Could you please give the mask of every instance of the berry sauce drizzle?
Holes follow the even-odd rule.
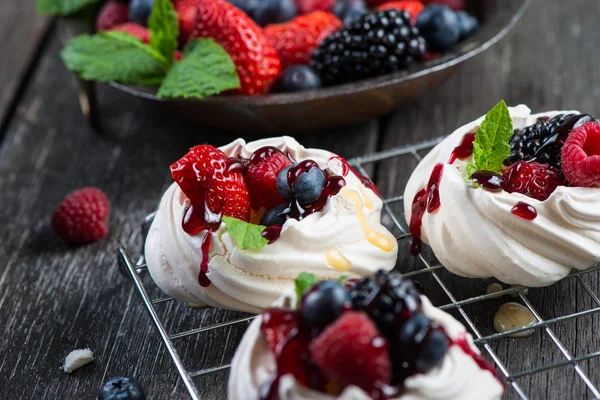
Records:
[[[491,363],[482,356],[473,350],[469,344],[467,340],[466,333],[462,333],[458,338],[452,341],[452,345],[460,347],[463,352],[468,355],[476,362],[480,369],[489,371],[503,386],[505,385],[503,380],[500,376],[498,372],[494,368]]]
[[[198,277],[198,281],[201,286],[206,287],[210,286],[211,282],[207,275],[208,271],[209,253],[212,243],[212,231],[207,231],[205,236],[203,239],[201,246],[202,259],[200,267],[200,272]]]
[[[261,235],[266,239],[269,241],[268,244],[272,244],[274,242],[280,237],[283,225],[272,225],[265,228]]]
[[[451,154],[448,164],[452,164],[458,159],[462,160],[467,158],[471,156],[473,152],[473,143],[475,139],[476,132],[471,132],[473,133],[468,133],[464,135],[459,145],[455,148]]]
[[[477,171],[472,174],[471,178],[478,184],[485,189],[491,192],[499,192],[503,190],[504,179],[503,179],[502,175],[489,171]]]
[[[417,192],[412,204],[412,209],[411,218],[409,226],[411,235],[413,239],[410,250],[411,255],[416,256],[420,253],[422,249],[421,230],[423,217],[426,211],[432,213],[438,210],[441,204],[439,193],[439,186],[441,181],[444,164],[438,163],[434,168],[430,177],[427,187]]]
[[[382,197],[378,189],[375,185],[371,179],[361,174],[357,171],[353,167],[349,165],[345,159],[339,156],[332,156],[329,160],[335,159],[339,160],[342,164],[342,173],[345,178],[350,171],[361,181],[362,185],[374,192],[379,198],[383,198]]]
[[[537,216],[537,210],[532,206],[524,202],[520,201],[511,209],[511,213],[517,216],[526,220],[534,220]]]

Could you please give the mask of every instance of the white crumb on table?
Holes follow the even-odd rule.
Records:
[[[77,349],[70,352],[65,359],[63,368],[66,373],[70,373],[79,368],[89,363],[94,360],[93,352],[88,348],[84,349]]]

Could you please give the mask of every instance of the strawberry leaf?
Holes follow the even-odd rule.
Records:
[[[151,38],[150,43],[151,47],[161,54],[171,65],[173,61],[173,55],[178,46],[179,26],[177,14],[170,0],[155,0],[153,6],[151,13],[148,19],[148,26]]]
[[[252,224],[235,218],[224,216],[222,219],[226,226],[228,232],[234,240],[239,248],[243,250],[254,249],[259,249],[268,244],[268,240],[263,237],[262,233],[266,228],[265,226]]]

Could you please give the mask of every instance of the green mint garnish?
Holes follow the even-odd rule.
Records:
[[[151,13],[148,19],[148,26],[150,33],[150,46],[162,55],[165,59],[169,60],[169,66],[173,61],[173,55],[178,46],[179,27],[178,16],[170,0],[155,0],[153,6]]]
[[[178,17],[170,0],[155,0],[148,21],[150,36],[150,44],[146,44],[129,34],[122,32],[102,32],[95,35],[82,35],[75,38],[62,50],[61,56],[66,66],[72,71],[79,73],[83,79],[105,82],[112,81],[131,84],[160,86],[157,96],[163,98],[173,98],[177,97],[202,99],[229,90],[239,88],[240,84],[235,65],[227,52],[217,43],[211,39],[198,39],[189,43],[180,62],[174,63],[174,54],[178,45],[177,39],[179,35]]]
[[[300,302],[303,294],[309,289],[321,281],[314,275],[310,273],[302,272],[295,280],[295,288],[297,301]]]
[[[467,174],[470,178],[472,173],[479,170],[498,172],[502,170],[504,161],[509,155],[511,150],[509,142],[514,133],[512,122],[507,105],[504,101],[500,101],[493,109],[486,114],[485,118],[476,134],[473,146],[473,153],[474,163],[467,165]]]
[[[198,39],[191,42],[186,46],[184,58],[173,66],[160,88],[157,95],[162,98],[171,98],[180,97],[187,98],[191,97],[200,99],[229,90],[239,88],[240,84],[235,65],[226,51],[211,39]]]
[[[229,233],[236,243],[239,248],[243,250],[254,249],[258,249],[262,248],[268,244],[268,240],[263,237],[262,234],[266,227],[265,226],[252,224],[235,218],[224,216],[222,219]]]
[[[66,66],[72,71],[80,73],[81,77],[86,80],[109,81],[147,85],[156,85],[161,83],[166,73],[169,63],[161,54],[151,47],[143,43],[138,39],[126,33],[109,31],[100,33],[92,36],[88,35],[81,35],[73,39],[61,52],[61,56]]]
[[[65,16],[70,15],[82,9],[88,5],[97,3],[101,0],[36,0],[36,8],[37,12],[41,14]]]

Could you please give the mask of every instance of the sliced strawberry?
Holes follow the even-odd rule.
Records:
[[[375,325],[366,314],[358,312],[347,312],[324,330],[310,345],[310,352],[316,364],[326,377],[344,386],[355,385],[361,388],[371,395],[379,384],[389,384],[391,375],[391,363],[388,353],[388,341],[380,335]]]
[[[300,14],[306,14],[310,13],[314,11],[331,11],[336,1],[337,0],[294,0],[297,6]]]
[[[260,149],[253,154],[245,174],[246,183],[250,194],[251,204],[252,209],[257,210],[262,207],[269,209],[285,202],[280,195],[277,189],[276,183],[277,177],[280,171],[292,163],[288,157],[278,149],[272,146],[268,146]]]
[[[127,4],[120,1],[110,0],[102,6],[96,18],[96,30],[98,31],[109,30],[115,26],[127,22],[129,13]]]
[[[186,230],[186,222],[190,222],[190,216],[186,216],[184,223],[184,230],[191,234],[195,234],[204,229],[214,229],[219,224],[221,215],[225,215],[247,221],[250,217],[250,204],[249,195],[241,171],[232,167],[232,163],[224,152],[209,145],[194,146],[184,157],[171,165],[171,173],[173,178],[190,201],[192,205],[192,210],[196,220]]]
[[[274,24],[266,26],[264,30],[265,34],[278,52],[283,68],[293,65],[304,65],[309,63],[312,53],[325,38],[342,27],[342,22],[334,15],[330,13],[322,11],[315,11],[315,12],[297,17],[291,21],[281,24]]]
[[[182,47],[188,42],[194,31],[196,22],[198,5],[201,0],[172,0],[176,12],[178,17],[180,31],[179,42]]]
[[[129,34],[139,39],[145,43],[150,43],[150,33],[148,29],[142,26],[138,25],[134,23],[125,23],[113,27],[110,31],[115,31],[124,32]]]
[[[224,0],[199,0],[196,15],[194,30],[189,38],[202,37],[211,37],[223,47],[230,55],[236,66],[241,83],[241,87],[237,92],[241,94],[252,95],[267,93],[278,77],[281,71],[281,65],[277,53],[260,27],[241,10]]]

